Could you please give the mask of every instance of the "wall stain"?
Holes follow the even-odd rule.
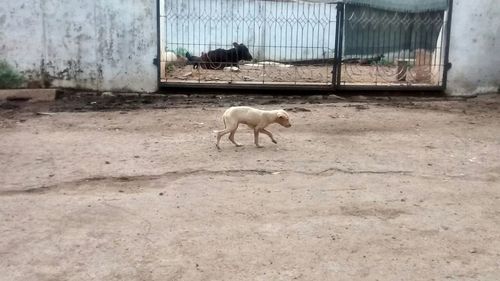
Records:
[[[1,16],[0,17],[0,26],[1,26],[5,25],[7,17],[5,14]]]
[[[0,14],[0,56],[8,59],[12,64],[17,65],[19,70],[32,85],[36,84],[42,87],[62,87],[100,90],[149,91],[155,91],[157,86],[155,66],[151,62],[156,55],[156,33],[150,30],[156,28],[156,14],[155,3],[149,0],[131,1],[114,0],[106,1],[90,1],[80,5],[81,10],[76,11],[74,7],[62,2],[42,0],[34,4],[25,0],[19,0],[19,5]],[[6,34],[3,30],[10,30]]]

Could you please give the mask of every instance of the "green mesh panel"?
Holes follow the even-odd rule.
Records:
[[[437,39],[443,25],[443,20],[444,12],[440,11],[414,13],[389,11],[355,5],[346,5],[345,14],[344,56],[351,57],[355,57],[374,56],[382,54],[407,52],[411,52],[417,49],[425,49],[431,51],[437,48]]]

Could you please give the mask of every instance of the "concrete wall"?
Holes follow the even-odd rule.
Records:
[[[51,86],[103,90],[151,92],[157,90],[157,67],[152,63],[157,54],[156,5],[155,0],[10,0],[0,4],[0,59],[5,59],[32,80],[46,79],[51,81]]]
[[[157,68],[152,62],[157,55],[156,0],[8,0],[0,4],[0,59],[5,59],[32,80],[49,80],[52,87],[65,87],[109,91],[130,91],[151,92],[157,90]],[[496,91],[500,85],[500,10],[495,0],[480,0],[476,1],[454,0],[452,29],[451,34],[450,61],[453,65],[448,75],[448,93],[457,95]],[[207,42],[214,45],[224,45],[231,41],[252,41],[241,34],[243,38],[228,38],[219,42]],[[270,50],[264,50],[258,54],[266,58],[277,56]],[[269,41],[278,35],[269,32]],[[254,41],[252,48],[260,45]],[[274,4],[265,4],[273,9]],[[293,57],[290,53],[284,57]]]
[[[448,93],[455,95],[464,95],[485,92],[497,91],[500,85],[500,9],[497,0],[479,0],[475,1],[463,0],[454,0],[450,48],[450,60],[452,67],[448,74]]]

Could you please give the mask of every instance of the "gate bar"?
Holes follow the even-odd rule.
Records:
[[[345,3],[341,2],[337,4],[337,8],[339,13],[339,17],[337,19],[337,25],[339,25],[339,32],[337,36],[338,52],[337,61],[336,59],[337,67],[337,73],[336,77],[337,81],[335,81],[335,87],[339,87],[341,82],[341,72],[342,64],[343,42],[344,23],[345,11]]]
[[[446,36],[445,43],[446,41],[445,52],[444,63],[442,88],[443,92],[447,87],[447,82],[448,72],[451,67],[451,63],[449,61],[449,52],[450,46],[451,28],[452,14],[453,6],[453,0],[448,0],[448,9],[446,23]]]

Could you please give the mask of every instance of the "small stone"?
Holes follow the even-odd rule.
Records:
[[[367,100],[368,98],[368,97],[360,95],[352,97],[353,99],[358,100]]]
[[[104,92],[100,95],[103,97],[114,97],[115,95],[111,92]]]
[[[307,99],[314,100],[322,100],[323,98],[323,96],[321,95],[312,95],[307,97],[309,98]]]
[[[165,193],[161,192],[160,191],[159,196],[163,196],[164,194]]]
[[[167,96],[169,97],[167,98],[172,99],[187,99],[188,97],[188,95],[182,94],[172,94]]]
[[[105,161],[105,164],[112,164],[108,161]]]
[[[224,67],[223,71],[230,72],[238,72],[240,71],[238,67]]]
[[[330,94],[329,96],[328,94],[328,99],[336,99],[345,100],[345,98],[332,94]]]
[[[46,116],[50,116],[55,115],[55,113],[45,112],[37,112],[36,115]]]

